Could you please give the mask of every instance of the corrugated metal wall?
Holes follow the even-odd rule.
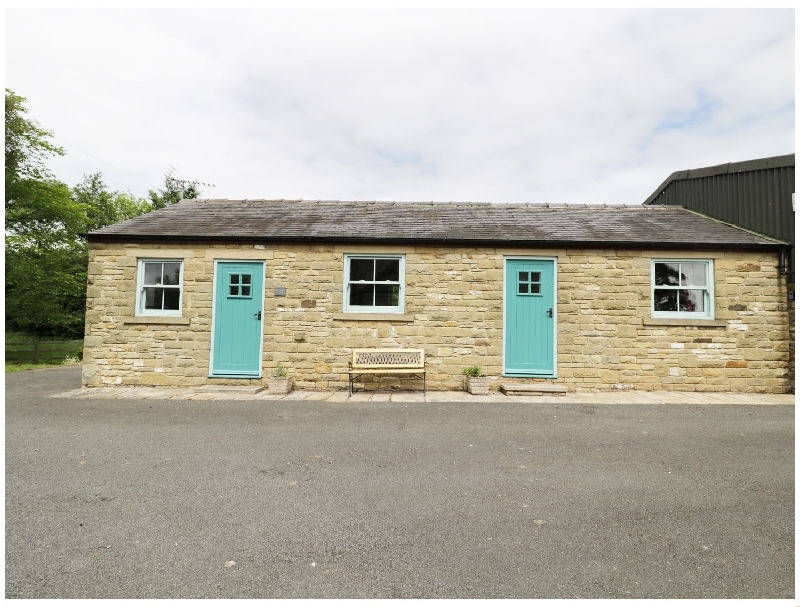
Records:
[[[795,170],[794,165],[711,175],[693,178],[689,170],[687,178],[679,178],[669,183],[664,190],[654,197],[648,204],[678,205],[765,235],[794,243],[794,216],[791,202],[795,187]]]

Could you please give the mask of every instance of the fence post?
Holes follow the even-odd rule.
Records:
[[[38,339],[34,341],[34,357],[33,364],[38,364],[39,360],[39,341]]]

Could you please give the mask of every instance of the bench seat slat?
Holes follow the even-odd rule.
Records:
[[[423,368],[413,369],[382,369],[360,368],[355,368],[349,371],[350,375],[371,374],[417,374],[425,371]]]
[[[405,369],[422,369],[425,367],[422,365],[351,365],[351,369],[396,369],[400,370]]]

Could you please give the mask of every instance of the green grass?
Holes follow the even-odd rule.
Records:
[[[64,365],[58,364],[49,364],[41,363],[37,364],[29,363],[5,363],[5,372],[8,373],[31,370],[53,368],[58,367]]]

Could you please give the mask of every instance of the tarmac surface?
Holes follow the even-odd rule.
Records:
[[[295,393],[279,400],[263,394],[212,393],[134,395],[122,388],[80,393],[80,369],[67,368],[6,374],[6,598],[794,598],[794,401],[748,396],[754,404],[736,403],[737,394],[712,405],[681,397],[676,404],[659,404],[656,393],[638,393],[655,399],[625,405],[601,394],[536,397],[458,397],[429,392],[426,400],[363,393],[341,400]]]

